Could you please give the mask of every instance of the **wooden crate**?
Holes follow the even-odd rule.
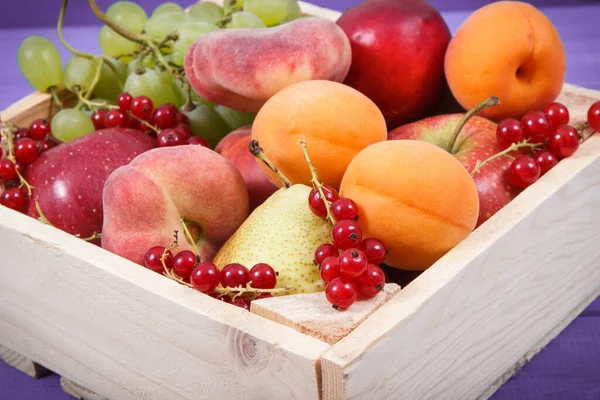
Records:
[[[19,362],[22,368],[30,368],[18,354],[64,376],[63,387],[71,393],[81,393],[78,385],[92,392],[83,396],[112,399],[192,399],[243,395],[245,399],[384,399],[485,399],[545,346],[600,293],[600,135],[592,135],[571,158],[565,159],[400,292],[393,284],[375,300],[342,314],[329,312],[322,295],[300,295],[290,307],[291,297],[256,301],[251,313],[210,298],[63,232],[0,206],[0,241],[6,250],[0,264],[0,353]],[[47,95],[36,93],[18,102],[2,113],[2,119],[22,124],[47,114],[50,102]],[[600,96],[600,92],[565,84],[559,100],[569,106],[574,124],[584,121],[587,107]],[[302,3],[305,12],[334,19],[340,14]]]

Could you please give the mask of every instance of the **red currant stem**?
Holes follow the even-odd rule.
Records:
[[[580,142],[584,142],[592,136],[593,136],[596,131],[594,129],[590,129],[591,127],[588,122],[582,122],[582,123],[574,127],[578,131],[579,135]]]
[[[181,219],[181,223],[183,227],[184,234],[188,242],[192,247],[194,251],[194,252],[199,258],[199,252],[196,243],[193,238],[189,230],[187,225],[183,219]]]
[[[141,44],[145,42],[145,38],[140,35],[134,33],[116,23],[108,18],[97,5],[96,0],[88,0],[88,3],[92,11],[99,20],[112,29],[120,35],[129,40]]]
[[[189,287],[192,288],[194,287],[190,283],[186,282],[174,272],[173,271],[168,269],[166,266],[164,259],[169,249],[165,248],[165,249],[162,254],[160,260],[163,267],[163,275],[179,283]]]
[[[231,287],[223,288],[215,288],[214,292],[227,295],[231,294],[235,294],[232,300],[244,294],[251,293],[257,295],[263,293],[270,293],[270,294],[287,292],[293,290],[293,286],[288,286],[281,288],[266,289],[262,289],[254,288],[248,283],[245,287],[241,287],[229,288]]]
[[[130,117],[139,121],[146,126],[151,129],[155,132],[157,132],[157,133],[161,131],[161,129],[151,124],[147,121],[140,118],[134,115],[133,113],[129,112],[129,115]],[[119,107],[113,106],[110,108],[117,108]]]
[[[473,108],[466,112],[458,123],[450,139],[447,149],[451,154],[456,154],[454,149],[460,132],[469,119],[485,108],[492,106],[500,105],[500,99],[494,95],[486,99],[477,105]]]
[[[56,86],[51,86],[53,87],[48,88],[48,91],[51,95],[54,102],[58,107],[60,109],[64,108],[63,107],[63,104],[59,97]]]
[[[38,213],[40,222],[50,226],[54,226],[47,218],[42,211],[39,203],[38,200],[35,200],[35,206],[37,213]]]
[[[34,188],[33,186],[28,183],[18,170],[19,169],[15,169],[15,173],[16,172],[18,176],[20,181],[20,185],[19,187],[25,186],[27,189],[28,193],[28,197],[31,197],[32,195],[32,191]]]
[[[528,147],[534,150],[542,147],[544,143],[528,143],[527,139],[523,141],[518,143],[513,143],[506,149],[501,152],[495,154],[482,162],[482,161],[478,160],[475,167],[471,173],[471,176],[474,176],[483,166],[497,158],[505,156],[506,157],[515,158],[509,155],[510,153],[524,147]]]
[[[7,125],[9,126],[4,127],[1,132],[3,137],[6,141],[8,153],[7,158],[14,163],[15,163],[14,151],[14,139],[13,126],[11,125]]]
[[[90,236],[85,238],[81,238],[79,234],[74,235],[82,240],[87,241],[92,241],[101,238],[101,233],[97,233],[95,232]]]
[[[331,202],[327,200],[324,194],[323,186],[318,177],[316,168],[313,165],[308,155],[306,142],[302,138],[300,141],[304,155],[306,161],[310,170],[312,176],[311,181],[319,193],[321,198],[325,205],[327,213],[327,218],[333,226],[336,222],[331,211]]]
[[[282,181],[286,188],[288,188],[293,185],[288,178],[280,171],[278,169],[268,158],[265,154],[263,149],[257,140],[251,140],[249,146],[249,150],[256,158],[260,160],[270,168],[278,177]]]

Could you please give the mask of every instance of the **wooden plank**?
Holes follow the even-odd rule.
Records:
[[[68,394],[77,399],[82,400],[109,400],[104,397],[94,392],[89,390],[78,384],[64,377],[60,377],[60,385],[63,391]]]
[[[323,380],[323,399],[393,398],[398,399],[432,398],[457,399],[488,397],[513,373],[559,333],[600,291],[600,248],[597,244],[600,239],[600,135],[596,134],[587,140],[573,157],[566,159],[489,220],[427,271],[405,288],[323,356],[321,365]],[[568,104],[574,124],[581,122],[589,105],[600,93],[566,85],[560,100]]]
[[[48,118],[58,110],[56,106],[52,101],[51,95],[39,92],[33,92],[33,93],[19,100],[0,113],[0,121],[8,121],[19,126],[28,126],[34,120],[40,118]],[[75,95],[67,90],[63,89],[59,91],[59,96],[66,106],[73,106],[75,102]]]
[[[28,375],[34,378],[40,378],[44,376],[49,372],[46,368],[35,362],[25,357],[5,346],[0,345],[0,360]]]
[[[5,248],[12,249],[0,261],[0,342],[29,358],[35,359],[52,370],[111,400],[149,398],[189,399],[201,397],[224,397],[242,395],[246,398],[318,398],[320,381],[318,359],[330,346],[318,340],[202,294],[38,221],[2,207],[0,211],[0,240]]]
[[[394,283],[385,285],[384,290],[373,299],[358,301],[345,311],[338,311],[333,308],[322,293],[316,293],[293,295],[269,298],[253,301],[251,305],[251,312],[283,325],[291,327],[300,332],[309,335],[329,344],[334,344],[346,336],[392,297],[400,291],[400,287]]]

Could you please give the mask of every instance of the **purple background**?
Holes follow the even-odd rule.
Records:
[[[600,399],[600,299],[597,299],[552,343],[520,371],[493,396],[493,400],[524,399]],[[539,7],[552,20],[562,37],[567,54],[568,66],[566,80],[571,83],[600,90],[600,0],[536,0],[530,2]],[[3,57],[0,78],[0,110],[33,91],[20,74],[16,64],[16,54],[19,43],[28,36],[39,33],[57,42],[54,28],[60,0],[3,0],[0,15],[0,53]],[[60,390],[57,376],[53,375],[36,381],[0,362],[0,400],[19,400],[42,399],[53,400],[72,399]],[[91,52],[99,52],[97,41],[98,24],[83,0],[70,0],[65,32],[68,41],[76,48]],[[440,10],[453,33],[471,11],[489,2],[478,0],[430,0]],[[313,0],[313,3],[342,11],[361,0]],[[157,0],[138,1],[149,11],[163,1]],[[105,8],[113,1],[97,0],[100,5]],[[69,55],[61,48],[64,63]],[[185,6],[191,1],[176,1]]]

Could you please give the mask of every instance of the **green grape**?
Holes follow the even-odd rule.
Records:
[[[221,117],[232,130],[239,128],[239,127],[252,124],[255,118],[256,114],[252,113],[248,113],[242,112],[220,105],[216,105],[214,109]]]
[[[273,26],[278,24],[284,20],[288,13],[288,0],[245,0],[243,10],[254,14],[260,18],[264,22],[266,26]]]
[[[202,1],[192,6],[189,12],[189,15],[197,19],[196,20],[212,24],[215,24],[221,20],[224,16],[224,12],[223,8],[218,5],[214,3]]]
[[[193,110],[187,111],[185,106],[181,107],[181,111],[189,118],[191,127],[194,134],[201,136],[207,140],[213,149],[223,137],[232,130],[214,110],[205,104],[199,102]]]
[[[176,98],[176,103],[177,107],[181,107],[183,105],[187,102],[187,90],[179,79],[173,79],[172,83]]]
[[[144,10],[138,5],[132,2],[126,1],[119,1],[113,4],[107,9],[106,15],[109,19],[135,33],[140,33],[144,29],[144,25],[147,19],[147,16]]]
[[[107,26],[105,26],[100,30],[99,37],[99,44],[104,54],[108,57],[115,57],[126,54],[129,54],[135,51],[139,48],[140,45],[123,37]]]
[[[153,39],[162,40],[169,34],[175,31],[180,25],[184,23],[185,17],[183,13],[175,12],[156,14],[146,21],[145,28],[146,33]]]
[[[132,73],[134,73],[139,64],[139,59],[133,59],[127,66],[127,76]],[[144,68],[148,68],[153,69],[155,68],[155,64],[151,57],[145,57],[144,60],[143,64]]]
[[[161,70],[157,69],[155,69],[155,71],[161,80],[163,82],[167,84],[171,84],[173,79],[173,75],[172,74],[169,70],[165,69]]]
[[[184,64],[184,56],[183,54],[178,52],[173,52],[175,53],[171,54],[171,61],[176,65],[180,67],[182,67]]]
[[[124,87],[124,92],[128,92],[134,97],[144,95],[151,99],[155,107],[163,104],[170,103],[176,104],[177,98],[172,84],[164,82],[156,71],[151,69],[146,69],[143,74],[132,73],[128,77]]]
[[[289,22],[299,18],[302,16],[302,12],[300,7],[296,0],[287,0],[287,15],[285,19],[285,21]]]
[[[173,2],[168,2],[160,5],[156,8],[154,10],[152,14],[152,16],[158,15],[160,14],[172,12],[176,12],[183,13],[184,11],[182,7],[178,4]]]
[[[254,28],[265,28],[266,26],[262,20],[257,16],[252,13],[244,11],[240,11],[232,14],[231,17],[231,21],[225,26],[229,29]]]
[[[174,44],[173,49],[181,54],[185,54],[187,50],[199,37],[204,35],[212,31],[219,30],[218,26],[203,22],[187,22],[179,27],[179,36],[178,40]]]
[[[118,71],[118,76],[116,76],[111,68],[104,62],[101,68],[101,73],[99,81],[95,88],[93,93],[95,97],[110,101],[115,101],[118,96],[122,91],[123,86],[119,86],[119,82],[124,85],[127,75],[127,67],[121,60],[111,60]]]
[[[63,81],[68,90],[74,91],[74,87],[77,86],[85,92],[90,88],[94,78],[98,63],[97,65],[97,60],[78,56],[73,56],[66,62]]]
[[[50,87],[57,86],[62,82],[63,74],[62,62],[58,51],[55,45],[49,40],[44,37],[38,36],[30,36],[23,41],[18,50],[18,64],[22,74],[29,83],[38,91],[47,91]]]
[[[95,131],[94,125],[89,117],[83,112],[73,108],[70,109],[63,109],[54,115],[51,122],[51,134],[63,142],[68,142],[86,134]]]

